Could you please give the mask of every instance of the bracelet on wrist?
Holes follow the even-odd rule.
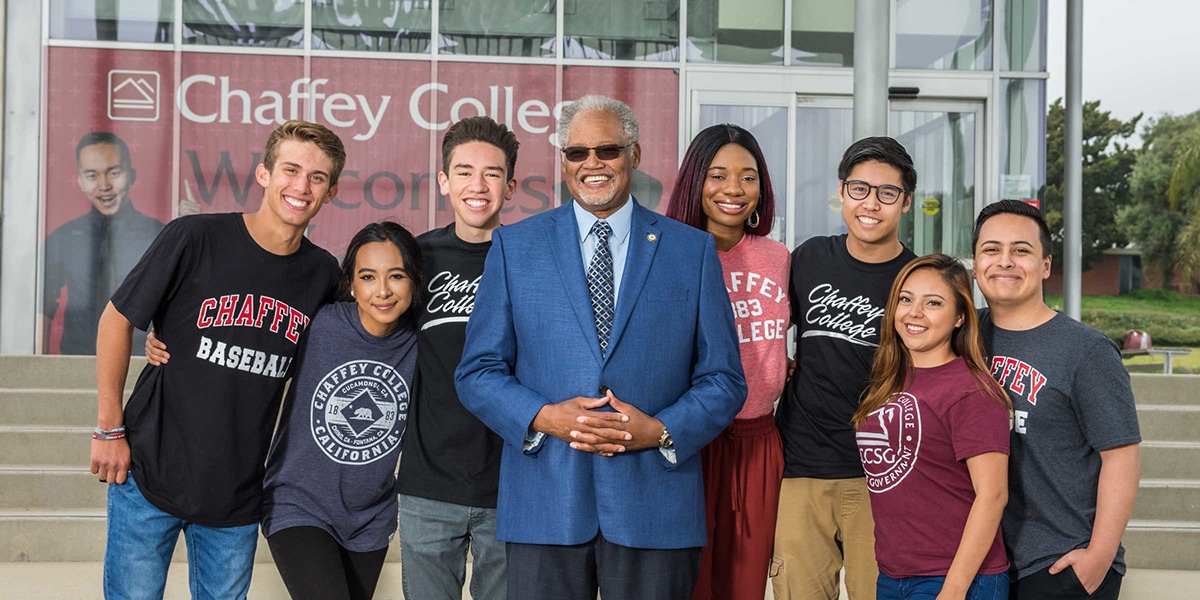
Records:
[[[92,434],[92,440],[111,441],[125,438],[126,436],[125,432],[126,428],[122,425],[111,430],[106,430],[99,427],[94,427]]]

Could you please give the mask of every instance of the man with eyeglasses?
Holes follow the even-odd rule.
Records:
[[[778,600],[797,598],[839,598],[839,571],[845,567],[845,584],[851,600],[874,599],[878,573],[874,552],[873,522],[864,473],[857,450],[852,419],[868,380],[874,353],[878,345],[884,309],[894,278],[915,255],[899,241],[898,228],[901,215],[909,210],[917,178],[911,157],[896,140],[886,137],[869,137],[854,143],[845,152],[838,168],[838,196],[847,233],[810,239],[793,251],[791,279],[792,322],[797,328],[796,371],[787,386],[777,412],[777,424],[784,444],[785,464],[775,539],[774,597]]]
[[[495,232],[475,303],[488,309],[472,317],[455,383],[462,403],[505,440],[501,464],[497,538],[507,542],[509,597],[595,600],[598,589],[603,598],[690,598],[706,533],[699,450],[731,423],[746,394],[732,314],[713,237],[639,206],[629,193],[631,176],[641,158],[636,117],[626,104],[601,96],[585,96],[562,111],[557,138],[563,147],[562,170],[573,202]]]

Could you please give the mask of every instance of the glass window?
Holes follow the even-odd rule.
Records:
[[[688,0],[688,28],[687,59],[694,62],[717,62],[783,65],[783,0],[756,0],[752,3],[741,0]]]
[[[800,65],[853,67],[854,28],[854,0],[792,0],[792,65]]]
[[[541,56],[553,53],[556,22],[555,3],[543,0],[443,0],[440,11],[439,32],[442,40],[438,52],[442,54],[454,54],[492,56]]]
[[[838,196],[838,182],[837,169],[844,151],[853,141],[853,113],[852,108],[801,106],[796,110],[796,157],[794,161],[795,173],[795,238],[788,247],[794,247],[812,237],[844,233],[846,229]]]
[[[679,14],[678,0],[653,1],[639,0],[614,0],[610,2],[592,2],[577,0],[564,0],[564,57],[621,60],[678,61]],[[557,38],[542,46],[544,56],[554,56]]]
[[[1002,79],[999,107],[1002,130],[1000,138],[1000,199],[1035,199],[1045,201],[1045,138],[1046,134],[1045,109],[1045,81],[1040,79]]]
[[[432,0],[314,0],[312,10],[313,48],[361,51],[425,53],[430,52]],[[445,0],[441,3],[443,14],[454,9],[461,1]],[[303,4],[296,0],[297,5]]]
[[[183,39],[185,44],[225,46],[247,46],[293,48],[303,45],[304,0],[277,0],[273,2],[248,0],[196,0],[183,2]]]
[[[1041,72],[1046,70],[1046,34],[1045,27],[1047,15],[1046,0],[1001,0],[999,4],[999,23],[1004,34],[997,36],[997,62],[1000,70]]]
[[[138,2],[121,2],[117,0],[50,0],[50,38],[59,39],[133,42],[153,42],[172,43],[172,29],[174,0],[158,0]]]
[[[992,0],[958,0],[950,3],[940,0],[896,0],[895,41],[895,64],[897,68],[952,70],[990,70],[992,63]]]

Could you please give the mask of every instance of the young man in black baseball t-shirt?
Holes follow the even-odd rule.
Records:
[[[504,441],[462,406],[455,389],[454,373],[462,357],[467,322],[473,310],[475,294],[491,244],[491,232],[500,226],[500,210],[515,190],[514,168],[519,144],[511,130],[487,117],[471,117],[451,125],[442,142],[443,170],[437,174],[441,192],[448,196],[456,218],[452,224],[419,236],[427,277],[426,302],[418,316],[418,358],[416,399],[411,405],[397,481],[403,583],[406,595],[433,600],[462,598],[468,543],[473,557],[470,593],[475,600],[504,599],[507,588],[505,547],[495,537],[500,455]]]
[[[847,149],[838,168],[839,194],[847,234],[809,239],[793,252],[791,282],[792,323],[798,328],[796,370],[786,388],[777,412],[777,422],[784,445],[785,463],[775,540],[775,561],[779,568],[772,580],[775,599],[839,597],[838,573],[844,565],[847,590],[851,600],[874,599],[878,572],[874,554],[874,526],[865,478],[858,453],[852,419],[868,381],[873,356],[879,342],[883,311],[895,276],[915,255],[898,240],[900,215],[909,210],[917,179],[912,159],[901,145],[890,137],[860,139]]]
[[[255,213],[202,215],[180,218],[168,224],[114,295],[101,317],[97,338],[98,422],[91,448],[91,471],[108,484],[108,529],[103,588],[107,598],[161,598],[174,545],[181,529],[187,535],[191,589],[193,598],[245,598],[248,589],[257,541],[265,458],[286,377],[300,337],[318,307],[333,296],[339,272],[335,258],[303,237],[309,222],[335,194],[346,154],[339,138],[322,125],[291,120],[271,133],[255,178],[265,188],[261,207]],[[123,411],[122,393],[128,368],[133,327],[150,329],[173,350],[171,362],[143,371]]]

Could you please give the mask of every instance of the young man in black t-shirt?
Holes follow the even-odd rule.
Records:
[[[473,556],[470,596],[476,600],[505,599],[507,582],[505,548],[495,537],[501,439],[461,405],[455,388],[454,373],[462,357],[467,322],[473,311],[475,294],[491,244],[491,232],[500,226],[500,210],[517,186],[513,173],[519,145],[512,131],[487,117],[463,119],[449,128],[442,142],[443,170],[437,174],[441,192],[449,197],[456,218],[452,224],[419,236],[427,277],[427,301],[418,316],[418,366],[415,402],[411,403],[396,487],[400,497],[399,521],[403,586],[407,595],[424,599],[461,599],[468,543]]]
[[[255,213],[202,215],[180,218],[168,224],[114,295],[102,314],[97,335],[98,424],[91,447],[91,471],[109,485],[107,542],[103,587],[107,598],[161,598],[174,546],[181,530],[187,535],[192,597],[245,598],[248,589],[258,535],[264,463],[285,380],[302,333],[319,306],[333,297],[339,273],[335,258],[303,237],[309,222],[337,192],[337,182],[346,158],[341,140],[326,127],[301,121],[289,121],[271,133],[255,178],[265,188],[261,207]],[[144,369],[123,411],[122,393],[128,368],[133,328],[149,329],[152,324],[157,336],[173,350],[173,361]]]
[[[772,582],[775,599],[839,597],[838,573],[844,565],[846,586],[851,600],[874,599],[878,572],[874,554],[873,522],[867,488],[851,420],[867,384],[874,353],[878,345],[883,312],[895,276],[915,255],[899,241],[898,228],[901,214],[909,210],[917,179],[912,159],[902,146],[892,138],[874,137],[857,141],[847,149],[838,168],[839,194],[847,234],[809,239],[793,252],[790,290],[793,323],[798,328],[796,370],[786,388],[776,416],[784,446],[785,464],[775,539],[775,558],[779,569]]]

